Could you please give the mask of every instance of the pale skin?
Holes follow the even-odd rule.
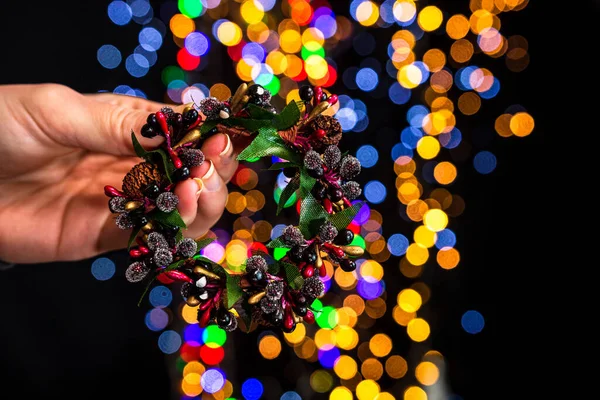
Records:
[[[125,247],[130,232],[121,230],[114,224],[115,214],[110,213],[103,187],[110,184],[120,190],[123,177],[140,160],[133,151],[130,134],[133,129],[144,148],[155,147],[161,143],[161,138],[147,139],[138,134],[148,115],[165,105],[129,96],[109,94],[81,94],[64,86],[53,84],[34,85],[0,85],[0,260],[11,263],[33,263],[80,260]],[[227,135],[219,134],[206,139],[201,148],[207,160],[203,165],[191,169],[191,178],[177,184],[175,192],[180,198],[179,211],[188,228],[183,231],[185,237],[197,238],[207,232],[221,217],[227,200],[227,184],[239,165],[235,158],[240,143],[233,143]]]

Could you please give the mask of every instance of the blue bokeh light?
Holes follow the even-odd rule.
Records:
[[[242,394],[246,400],[258,400],[262,396],[264,389],[262,384],[259,380],[254,378],[250,378],[243,383],[241,388]]]
[[[150,65],[148,60],[142,55],[138,53],[135,53],[128,56],[125,62],[125,66],[130,75],[137,78],[145,76],[148,73]]]
[[[400,137],[403,144],[407,147],[411,149],[416,149],[419,141],[423,136],[423,134],[420,129],[413,127],[406,127],[401,133]]]
[[[131,21],[132,16],[132,12],[131,8],[128,4],[123,1],[113,1],[108,5],[107,12],[109,17],[111,21],[117,25],[125,25]]]
[[[155,307],[167,307],[171,303],[172,299],[172,293],[170,289],[163,285],[159,285],[154,287],[149,294],[149,300],[151,304]]]
[[[166,354],[172,354],[178,351],[182,343],[181,337],[178,333],[173,330],[169,330],[163,332],[158,339],[158,346],[161,351]]]
[[[475,155],[473,162],[476,171],[482,174],[488,174],[492,172],[496,168],[497,160],[494,154],[488,151],[482,151]]]
[[[486,99],[490,99],[494,97],[499,93],[500,89],[500,81],[495,77],[494,76],[493,81],[493,82],[491,86],[487,91],[481,92],[479,94],[481,98]]]
[[[364,187],[364,194],[366,199],[373,204],[378,204],[382,203],[385,199],[387,195],[387,190],[383,184],[380,181],[374,180],[367,183]]]
[[[357,291],[361,297],[367,300],[372,300],[378,297],[383,293],[384,287],[383,288],[384,281],[370,282],[363,279],[359,279],[356,287]]]
[[[362,167],[367,168],[373,167],[377,162],[379,157],[378,152],[373,146],[369,145],[363,145],[357,150],[356,157],[360,162]]]
[[[396,256],[400,256],[405,254],[409,246],[409,240],[403,235],[398,233],[392,235],[388,238],[387,245],[388,249],[392,255]]]
[[[110,259],[105,257],[101,257],[93,261],[91,268],[91,272],[95,279],[102,281],[105,281],[113,277],[115,273],[116,268],[115,267],[115,263]]]
[[[203,56],[209,51],[210,47],[210,42],[207,36],[200,32],[190,32],[185,39],[184,44],[186,49],[191,55],[198,56]]]
[[[160,308],[153,308],[146,313],[145,319],[145,323],[148,328],[153,331],[159,331],[164,329],[168,325],[169,321],[169,315],[164,309]]]
[[[109,69],[113,69],[117,67],[121,63],[122,59],[121,53],[116,47],[112,45],[107,44],[100,47],[97,52],[97,59],[100,64],[105,68]]]
[[[114,94],[119,94],[132,96],[136,96],[136,93],[134,89],[127,85],[118,85],[113,91]]]
[[[399,157],[403,156],[407,156],[411,158],[413,158],[413,150],[407,147],[402,143],[397,143],[397,144],[393,146],[391,152],[391,156],[393,161],[397,160]]]
[[[440,143],[444,148],[451,149],[455,148],[461,143],[462,139],[462,133],[458,128],[454,127],[450,132],[440,134],[438,138]]]
[[[134,54],[138,54],[144,57],[148,62],[149,67],[152,67],[156,62],[158,58],[157,53],[153,51],[149,51],[145,49],[140,45],[138,45],[134,50]]]
[[[435,244],[437,248],[441,250],[444,249],[448,249],[454,247],[456,243],[456,236],[452,230],[448,229],[445,229],[437,233],[437,239]]]
[[[338,120],[341,126],[343,131],[348,131],[352,130],[355,126],[357,122],[358,118],[356,113],[353,109],[347,108],[340,108],[335,115]]]
[[[323,350],[318,350],[318,357],[319,361],[324,368],[333,368],[336,362],[340,357],[340,350],[336,347],[332,347],[331,349]]]
[[[200,382],[202,387],[204,391],[211,394],[217,392],[223,388],[225,384],[225,376],[220,370],[212,368],[214,369],[208,369],[202,374]]]
[[[410,100],[412,91],[409,89],[405,88],[397,82],[395,82],[388,88],[388,94],[391,100],[396,104],[400,105],[405,104]]]
[[[290,391],[283,393],[279,400],[302,400],[301,396],[296,392],[294,391]]]
[[[461,320],[461,324],[464,330],[468,333],[472,334],[476,334],[482,331],[484,327],[485,323],[484,319],[482,314],[477,311],[473,310],[469,310],[463,314]]]
[[[429,114],[427,107],[420,105],[415,105],[410,107],[406,114],[407,122],[412,126],[420,128],[423,126],[423,121],[425,117]]]
[[[151,51],[155,51],[159,50],[163,43],[163,39],[161,33],[156,29],[152,27],[144,27],[140,32],[138,36],[139,42],[142,47],[146,50]]]
[[[364,91],[367,92],[371,91],[375,89],[378,83],[379,79],[377,73],[371,68],[363,68],[358,71],[356,78],[356,83],[359,88]]]
[[[202,337],[204,329],[199,326],[199,324],[190,324],[185,328],[184,333],[184,340],[187,342],[195,342],[199,344],[203,344],[204,342]]]
[[[330,37],[334,36],[337,30],[337,23],[335,17],[332,13],[322,13],[319,15],[319,10],[324,10],[331,11],[325,7],[321,7],[315,11],[311,25],[320,31],[325,39],[332,38]]]

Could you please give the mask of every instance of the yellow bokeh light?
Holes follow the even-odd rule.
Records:
[[[379,393],[376,397],[375,400],[395,400],[395,397],[391,394],[387,392],[381,392],[383,393]]]
[[[430,331],[430,327],[428,323],[424,319],[420,318],[414,318],[408,323],[407,328],[407,332],[409,336],[412,340],[416,342],[420,342],[424,341],[429,337]]]
[[[413,221],[417,222],[422,221],[425,212],[429,209],[427,204],[421,199],[413,200],[407,204],[406,212],[408,217]]]
[[[287,58],[285,56],[282,52],[276,50],[272,51],[267,55],[266,62],[273,70],[273,73],[277,75],[281,74],[285,72],[288,66]]]
[[[336,341],[336,333],[334,330],[326,329],[319,329],[314,336],[314,340],[317,347],[322,350],[329,350],[335,347]]]
[[[329,396],[329,400],[353,400],[353,395],[351,391],[347,388],[342,386],[338,386],[332,390]]]
[[[451,184],[456,179],[457,175],[457,169],[452,163],[444,161],[437,164],[434,169],[434,177],[438,183],[446,185]]]
[[[266,200],[264,195],[261,191],[257,190],[251,190],[245,195],[246,201],[246,207],[248,211],[252,212],[256,212],[260,210],[264,207]]]
[[[317,349],[314,341],[310,337],[306,337],[304,341],[299,345],[294,348],[295,353],[302,359],[312,360],[316,361],[317,357]]]
[[[383,366],[380,361],[375,358],[368,358],[362,363],[361,368],[361,373],[365,379],[371,379],[376,381],[380,379],[384,371]]]
[[[406,46],[410,49],[414,48],[416,41],[416,37],[410,31],[406,30],[400,30],[395,33],[392,37],[391,43],[393,48],[395,49]]]
[[[417,243],[412,243],[408,248],[406,253],[406,257],[410,263],[416,266],[423,265],[427,261],[429,257],[429,253],[427,248]]]
[[[380,357],[385,357],[391,351],[392,347],[392,340],[388,335],[381,333],[375,335],[370,339],[369,344],[369,348],[373,355]]]
[[[423,56],[423,61],[427,66],[432,73],[440,71],[444,66],[446,62],[446,56],[444,52],[439,49],[434,48],[427,51]]]
[[[183,39],[189,34],[195,30],[195,23],[193,20],[182,14],[175,14],[171,19],[169,24],[172,32],[174,36],[178,38]]]
[[[435,232],[438,232],[446,228],[448,222],[448,218],[447,214],[443,211],[439,209],[431,209],[425,213],[423,221],[425,226],[429,229]]]
[[[368,316],[374,319],[382,318],[387,309],[387,307],[384,299],[380,298],[375,298],[367,301],[365,310]]]
[[[364,26],[370,26],[376,23],[379,17],[379,10],[378,5],[371,1],[364,1],[360,3],[356,10],[356,18],[359,23]]]
[[[254,24],[250,24],[247,28],[246,32],[249,39],[254,42],[260,43],[264,43],[269,38],[270,32],[268,27],[264,22],[259,22]]]
[[[311,27],[305,30],[302,34],[302,43],[307,50],[312,51],[316,51],[320,49],[323,45],[325,41],[323,34],[319,29]]]
[[[351,327],[347,326],[337,326],[335,329],[336,335],[335,340],[336,338],[336,346],[342,349],[346,350],[350,350],[354,348],[358,345],[359,339],[358,333]]]
[[[462,94],[459,98],[458,103],[458,107],[461,112],[465,115],[472,115],[478,112],[481,106],[481,98],[476,93],[472,92],[467,92]]]
[[[460,260],[460,254],[456,249],[452,248],[444,248],[438,252],[436,258],[439,265],[444,269],[451,269],[455,268],[458,264]]]
[[[413,64],[408,64],[400,68],[397,74],[397,79],[400,84],[404,87],[408,89],[412,89],[416,87],[421,83],[423,78],[421,70],[417,66]]]
[[[252,79],[252,66],[249,65],[242,59],[237,63],[236,68],[236,72],[241,80],[246,81],[251,81]]]
[[[436,30],[440,27],[443,21],[443,16],[442,12],[438,7],[434,6],[427,6],[420,11],[418,17],[417,21],[419,25],[424,31],[429,32]]]
[[[229,21],[225,21],[218,26],[217,32],[217,36],[220,42],[227,46],[234,46],[238,44],[242,39],[243,33],[240,27],[236,23]]]
[[[200,384],[192,384],[188,383],[184,378],[181,383],[181,389],[183,393],[187,396],[194,397],[198,396],[202,393],[203,389]]]
[[[354,327],[356,323],[358,318],[355,310],[349,307],[344,306],[336,310],[337,315],[336,320],[337,318],[337,327]]]
[[[283,333],[284,337],[287,342],[294,345],[298,344],[302,342],[306,336],[306,329],[304,324],[298,324],[297,323],[296,328],[293,332],[289,333]]]
[[[201,363],[197,361],[192,361],[188,363],[187,363],[183,370],[183,376],[185,377],[189,374],[198,374],[199,376],[203,374],[206,369],[204,365]]]
[[[343,305],[352,309],[356,312],[357,315],[361,315],[364,312],[365,306],[364,300],[358,295],[354,294],[351,294],[344,299]]]
[[[342,355],[334,362],[334,371],[341,379],[345,379],[347,380],[352,378],[356,373],[358,369],[357,362],[351,357],[346,355]]]
[[[457,14],[452,16],[446,23],[446,31],[449,37],[456,40],[461,39],[465,37],[469,31],[470,27],[469,20],[465,16],[461,14]]]
[[[419,310],[422,304],[422,298],[420,294],[416,291],[412,289],[404,289],[398,294],[397,298],[397,302],[401,309],[407,313],[414,313]]]
[[[470,60],[473,55],[474,51],[473,44],[469,41],[465,39],[460,39],[453,43],[450,49],[450,55],[456,62],[460,63],[464,63]]]
[[[427,395],[425,391],[421,388],[416,386],[410,386],[404,393],[404,400],[427,400]]]
[[[325,393],[329,391],[333,385],[333,378],[331,374],[327,371],[323,370],[317,370],[311,374],[310,379],[310,385],[315,392],[321,393]]]
[[[198,322],[198,306],[192,307],[191,307],[186,304],[184,304],[181,311],[182,317],[188,324],[194,324]]]
[[[415,230],[413,237],[415,242],[427,248],[433,247],[436,242],[437,238],[437,234],[426,227],[426,226],[422,225]]]
[[[202,373],[192,372],[184,375],[184,380],[190,385],[199,385]]]
[[[300,51],[302,46],[301,36],[299,32],[294,30],[286,30],[281,33],[279,41],[280,41],[280,46],[283,51],[287,53],[296,53]]]
[[[237,214],[243,212],[246,207],[246,198],[242,193],[238,192],[230,192],[227,199],[226,208],[230,213]]]
[[[229,242],[226,247],[226,260],[229,266],[235,267],[239,267],[246,261],[248,248],[246,244],[242,241],[236,239]]]
[[[448,123],[448,119],[446,115],[447,110],[440,110],[426,115],[423,120],[422,125],[423,130],[429,135],[436,136],[447,131]],[[451,116],[451,113],[447,116]]]
[[[416,13],[416,3],[412,0],[398,0],[394,3],[393,10],[393,14],[395,19],[400,22],[407,22],[411,21],[414,17]]]
[[[349,290],[353,289],[356,286],[357,282],[356,278],[353,272],[346,272],[339,268],[335,268],[334,278],[336,282],[342,289]]]
[[[322,56],[315,54],[311,54],[305,61],[305,70],[308,76],[313,79],[320,79],[326,76],[328,72],[328,65],[326,60]]]
[[[393,355],[386,360],[385,367],[386,372],[390,377],[394,379],[398,379],[402,378],[406,374],[408,370],[408,366],[406,360],[402,357],[398,355]]]
[[[282,346],[281,348],[281,343],[277,337],[272,335],[266,335],[262,337],[259,343],[259,351],[264,358],[270,360],[277,358],[281,352]]]
[[[434,137],[430,136],[423,136],[417,143],[417,151],[420,156],[424,159],[429,160],[435,158],[438,154],[440,150],[440,144],[438,140]]]
[[[512,116],[509,124],[511,132],[516,136],[522,137],[527,136],[533,131],[535,125],[533,117],[529,114],[525,112],[519,112]]]
[[[263,19],[264,15],[264,11],[263,7],[261,3],[257,1],[245,1],[240,8],[240,12],[245,21],[250,24],[254,24],[259,22]]]
[[[417,380],[422,384],[426,386],[430,386],[435,384],[439,377],[439,369],[434,363],[427,361],[420,363],[417,367],[415,373]]]
[[[512,131],[510,127],[510,122],[512,118],[512,114],[502,114],[496,119],[494,127],[499,136],[504,137],[509,137],[513,135]]]
[[[380,389],[379,385],[373,380],[368,379],[362,381],[357,385],[356,390],[356,395],[359,400],[374,400],[379,393]]]
[[[373,283],[379,281],[383,278],[384,272],[383,267],[377,262],[368,258],[360,267],[360,273],[362,277],[369,282]]]

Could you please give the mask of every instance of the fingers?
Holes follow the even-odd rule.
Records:
[[[180,213],[187,226],[184,236],[195,238],[200,236],[210,229],[220,218],[224,210],[227,199],[227,191],[226,184],[218,173],[213,162],[209,160],[201,166],[196,168],[198,175],[184,181],[178,184],[175,190],[175,194],[179,197],[180,201],[178,207]]]
[[[207,160],[211,160],[213,162],[217,172],[224,182],[229,182],[238,167],[238,162],[236,159],[236,155],[232,141],[227,134],[217,134],[207,139],[202,145],[201,149]],[[201,172],[193,168],[191,172],[193,176],[197,176]]]
[[[95,93],[91,94],[85,94],[84,96],[90,99],[106,103],[117,106],[125,107],[140,110],[149,113],[155,112],[168,105],[152,101],[137,97],[110,93]]]

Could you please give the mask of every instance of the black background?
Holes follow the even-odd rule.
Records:
[[[522,73],[509,72],[502,61],[477,55],[476,64],[490,68],[501,80],[502,90],[496,98],[485,101],[478,115],[466,118],[457,112],[457,125],[465,135],[463,145],[472,145],[469,155],[459,166],[459,179],[449,190],[464,197],[467,206],[463,216],[452,220],[450,227],[457,233],[461,262],[456,270],[444,271],[429,261],[423,280],[430,285],[433,295],[423,312],[433,331],[426,345],[411,345],[403,329],[392,321],[390,312],[396,296],[388,298],[388,314],[374,325],[372,332],[386,331],[395,341],[394,353],[405,356],[429,348],[440,351],[446,358],[446,380],[450,391],[466,399],[501,398],[513,392],[512,386],[527,369],[527,361],[535,347],[532,330],[538,309],[530,293],[537,288],[533,276],[543,273],[537,240],[544,230],[540,223],[543,203],[552,201],[547,188],[543,188],[545,123],[537,77],[542,70],[543,32],[532,24],[540,18],[539,4],[530,3],[524,11],[501,14],[503,35],[521,34],[528,39],[532,64]],[[64,398],[171,398],[171,385],[178,386],[180,377],[174,373],[175,356],[163,356],[156,344],[158,334],[147,329],[143,321],[147,308],[136,308],[139,291],[124,280],[121,269],[111,281],[99,282],[90,275],[91,259],[80,262],[22,265],[0,273],[0,396],[4,398],[33,398],[43,395]],[[136,46],[138,25],[114,26],[105,14],[108,1],[55,1],[3,2],[1,32],[3,42],[0,84],[58,82],[84,93],[112,89],[121,83],[140,88],[152,99],[162,101],[165,91],[159,72],[167,65],[175,65],[176,44],[167,36],[159,54],[158,62],[142,80],[130,77],[122,65],[112,72],[102,68],[96,60],[96,49],[107,42],[117,45],[125,55]],[[319,366],[304,362],[286,349],[276,361],[264,361],[256,348],[256,333],[248,335],[237,333],[228,338],[224,368],[235,387],[234,397],[241,398],[238,387],[244,379],[256,375],[268,383],[264,397],[277,399],[285,390],[296,390],[306,398],[326,398],[309,390],[306,375]],[[371,135],[387,125],[399,133],[406,124],[402,117],[407,107],[372,99],[365,93],[345,89],[340,79],[331,91],[360,98],[367,104],[371,123],[366,133],[348,134],[342,145],[352,152],[361,144],[370,143],[381,149],[379,164],[360,175],[362,182],[377,178],[393,189],[392,162],[386,151],[398,141],[398,136]],[[512,104],[522,104],[536,119],[536,131],[527,138],[501,138],[493,132],[493,120]],[[222,82],[234,87],[239,83],[227,54],[213,39],[207,67],[197,78],[206,85]],[[398,218],[398,201],[392,191],[384,203],[374,207],[384,215],[383,236],[401,232],[410,237],[415,227]],[[498,158],[498,167],[491,175],[479,175],[472,167],[472,155],[483,149],[492,151]],[[480,310],[487,323],[479,335],[469,335],[460,327],[460,317],[468,309]],[[388,292],[393,293],[413,283],[398,272],[398,259],[393,257],[385,264]],[[332,55],[342,70],[359,62],[350,45],[340,46]],[[447,13],[468,13],[468,1],[431,1]],[[369,30],[380,41],[375,56],[384,62],[391,30]],[[449,50],[448,37],[431,35],[417,46],[417,52],[431,46]],[[382,386],[401,399],[401,389],[412,380],[414,369],[398,383],[383,379]],[[267,193],[275,176],[261,175],[261,186]],[[124,252],[108,254],[120,266],[127,265]],[[334,9],[339,14],[348,15],[346,2],[336,2]],[[220,226],[228,227],[235,218],[226,214]],[[268,210],[262,218],[275,220]]]

